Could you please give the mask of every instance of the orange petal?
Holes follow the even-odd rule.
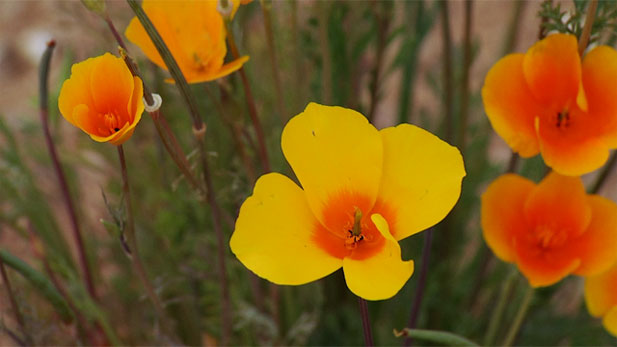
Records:
[[[613,264],[617,261],[617,204],[609,200],[597,195],[591,195],[586,198],[591,208],[591,221],[587,229],[579,238],[572,240],[571,245],[580,255],[581,261],[581,267],[574,273],[583,276],[592,276],[605,271]]]
[[[539,226],[549,226],[553,229],[558,228],[568,230],[568,237],[575,237],[583,233],[589,224],[591,219],[591,209],[588,203],[584,185],[579,177],[574,177],[562,176],[552,171],[531,193],[525,203],[524,210],[526,220],[530,225]]]
[[[617,263],[608,270],[598,275],[585,278],[585,284],[584,295],[587,307],[591,315],[598,317],[604,316],[609,310],[617,305]]]
[[[514,236],[528,230],[530,228],[526,225],[523,210],[525,201],[535,186],[533,182],[520,176],[513,174],[506,174],[495,180],[486,190],[482,196],[481,221],[484,239],[496,256],[505,261],[512,262],[515,260],[514,248]]]
[[[127,119],[127,106],[132,96],[135,85],[133,77],[130,71],[126,66],[123,60],[108,53],[96,58],[97,62],[92,71],[90,82],[90,86],[93,97],[94,105],[95,110],[101,114],[112,113],[116,114],[123,119]]]
[[[498,61],[487,74],[482,91],[482,95],[485,111],[494,129],[514,151],[525,157],[530,157],[538,153],[539,149],[537,138],[534,127],[534,118],[540,114],[542,110],[534,99],[524,78],[523,71],[523,54],[511,54]]]
[[[609,152],[607,141],[597,130],[593,116],[573,108],[570,112],[570,125],[565,128],[561,128],[552,123],[552,119],[548,117],[537,118],[536,125],[542,156],[547,166],[563,175],[574,176],[579,176],[598,169],[608,160]]]
[[[544,106],[552,109],[559,110],[577,98],[581,79],[581,61],[578,52],[577,40],[574,36],[567,34],[553,34],[533,45],[526,53],[523,62],[523,72],[528,85],[535,98]]]
[[[582,80],[589,106],[590,122],[598,128],[597,132],[601,134],[605,134],[610,140],[611,149],[617,147],[617,51],[609,46],[598,46],[585,55],[582,65]]]
[[[528,280],[532,287],[548,286],[558,282],[565,277],[570,274],[580,266],[581,260],[575,257],[575,253],[570,249],[562,250],[547,250],[543,249],[536,243],[530,243],[522,238],[517,238],[514,243],[516,262],[519,269]]]
[[[212,81],[226,76],[242,68],[243,64],[249,60],[249,56],[244,56],[235,60],[224,65],[217,71],[202,71],[193,73],[189,76],[185,76],[188,83],[198,83]],[[174,83],[174,79],[166,79],[165,81],[168,83]]]
[[[87,109],[92,108],[94,112],[94,103],[90,87],[92,70],[96,64],[94,58],[90,58],[82,62],[75,64],[71,68],[71,76],[63,83],[58,100],[58,105],[61,113],[65,119],[75,126],[79,127],[73,117],[74,109],[79,105],[84,105]],[[81,110],[80,114],[84,112]]]

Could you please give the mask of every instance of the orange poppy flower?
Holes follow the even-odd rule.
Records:
[[[217,10],[217,0],[184,1],[152,0],[143,0],[142,7],[158,31],[176,61],[188,83],[197,83],[211,81],[225,76],[239,69],[250,57],[244,56],[224,65],[227,48],[225,40],[226,32],[222,16]],[[141,48],[145,55],[153,62],[164,69],[167,69],[166,65],[138,19],[134,16],[125,32],[126,37],[132,42]]]
[[[120,145],[130,138],[144,110],[143,98],[143,87],[141,79],[133,76],[122,59],[108,53],[101,56],[88,59],[72,66],[70,78],[64,82],[59,95],[58,104],[61,113],[66,120],[86,133],[94,140],[98,142],[109,142],[115,145]]]
[[[497,257],[507,262],[515,263],[533,287],[546,286],[553,284],[570,274],[589,276],[604,271],[617,260],[617,205],[611,201],[597,195],[586,195],[581,178],[564,176],[552,172],[538,185],[524,178],[514,174],[506,174],[494,181],[482,196],[482,205],[481,218],[484,239]]]
[[[529,157],[541,153],[546,164],[563,175],[577,176],[593,171],[606,163],[610,148],[617,148],[617,51],[607,46],[598,46],[587,53],[582,61],[578,53],[577,39],[573,36],[565,34],[553,34],[536,43],[524,54],[510,54],[498,61],[487,74],[482,93],[486,113],[494,129],[508,144],[512,149],[523,157]]]
[[[602,317],[604,326],[608,332],[617,337],[617,264],[607,271],[596,276],[585,278],[585,284],[584,295],[587,307],[591,315],[595,317]]]
[[[281,145],[285,156],[297,176],[302,188],[285,176],[274,172],[264,175],[257,181],[252,195],[242,205],[230,243],[231,250],[244,265],[258,275],[276,284],[297,285],[317,280],[343,267],[346,283],[352,293],[369,300],[380,300],[392,297],[401,289],[413,272],[413,261],[402,261],[398,241],[434,225],[446,216],[459,198],[462,178],[466,176],[460,151],[423,129],[407,124],[378,130],[369,123],[363,115],[345,108],[324,106],[310,102],[304,112],[291,119],[283,130]]]

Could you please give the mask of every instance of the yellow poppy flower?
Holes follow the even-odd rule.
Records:
[[[229,63],[224,64],[227,48],[225,40],[226,34],[223,19],[217,9],[217,0],[199,1],[164,1],[144,0],[141,5],[166,44],[181,70],[188,83],[197,83],[211,81],[225,76],[241,68],[249,58],[248,56],[241,57]],[[162,68],[167,69],[166,65],[138,19],[134,16],[125,32],[126,37],[133,43],[140,47],[146,56],[154,63]]]
[[[617,263],[612,268],[601,274],[592,277],[586,278],[585,283],[584,295],[588,311],[595,317],[602,317],[604,326],[608,332],[617,338]]]
[[[72,65],[70,78],[64,82],[59,95],[58,104],[61,113],[66,120],[86,133],[94,140],[98,142],[109,142],[115,145],[120,145],[130,138],[144,110],[143,98],[143,87],[141,79],[133,76],[123,60],[109,53]]]
[[[320,279],[342,267],[348,287],[355,294],[367,300],[380,300],[392,297],[400,290],[413,273],[413,261],[403,261],[398,241],[436,224],[446,216],[460,196],[461,182],[465,174],[462,157],[459,151],[425,130],[408,124],[378,130],[369,123],[363,115],[346,108],[323,106],[311,102],[304,112],[291,119],[283,130],[282,139],[283,152],[298,178],[302,188],[286,177],[277,173],[264,174],[257,182],[252,195],[242,205],[230,243],[231,250],[243,264],[256,274],[276,284],[299,285]]]

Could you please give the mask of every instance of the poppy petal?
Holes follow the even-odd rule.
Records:
[[[589,106],[588,113],[593,116],[593,120],[589,122],[591,126],[595,126],[599,134],[604,134],[610,138],[610,147],[617,147],[617,109],[617,51],[609,46],[598,46],[585,55],[582,65],[582,80]]]
[[[603,324],[606,330],[614,336],[617,337],[617,306],[615,306],[604,316],[603,320]]]
[[[75,108],[81,104],[86,105],[94,105],[94,103],[90,87],[91,83],[90,82],[92,70],[96,64],[94,59],[89,59],[71,66],[71,77],[64,81],[58,99],[58,106],[62,115],[68,121],[73,125],[79,127],[73,116]]]
[[[524,78],[523,71],[523,54],[511,54],[498,61],[487,74],[482,91],[482,97],[486,113],[495,131],[512,149],[523,157],[530,157],[539,153],[539,147],[534,127],[534,118],[540,114],[542,110],[535,100]]]
[[[452,146],[425,130],[409,124],[402,124],[395,127],[382,129],[380,133],[383,143],[383,168],[377,203],[374,208],[375,212],[381,213],[388,218],[390,229],[396,240],[400,240],[434,225],[443,219],[450,211],[456,203],[460,195],[462,178],[466,175],[462,157],[458,149]],[[380,204],[387,204],[384,212],[380,211]]]
[[[577,100],[581,78],[581,61],[578,52],[578,45],[575,36],[566,34],[553,34],[534,44],[526,53],[523,60],[523,72],[528,85],[536,100],[546,107],[557,110],[568,104],[570,100]]]
[[[391,235],[386,221],[380,214],[372,214],[371,219],[380,232],[386,239],[385,246],[377,253],[369,258],[358,260],[347,258],[343,259],[343,268],[346,282],[349,289],[356,295],[367,300],[383,300],[388,299],[397,294],[411,276],[414,269],[414,265],[413,261],[403,261],[401,258],[401,250],[398,243]]]
[[[481,211],[481,221],[484,239],[495,255],[504,261],[509,262],[515,261],[514,247],[513,249],[515,235],[528,229],[525,220],[523,210],[524,204],[530,193],[535,188],[535,184],[531,181],[515,174],[506,174],[495,180],[486,190],[482,196]]]
[[[315,244],[312,235],[313,227],[317,222],[312,214],[302,190],[288,178],[278,173],[271,173],[260,177],[255,186],[253,194],[242,205],[230,243],[231,250],[242,263],[257,275],[277,284],[296,285],[307,283],[328,275],[341,267],[343,260],[330,255]]]
[[[228,75],[238,70],[249,60],[249,56],[243,56],[239,58],[222,66],[218,71],[213,72],[209,71],[197,72],[192,75],[190,83],[198,83],[212,81]],[[174,79],[166,79],[165,81],[168,83],[174,83]],[[188,82],[188,76],[187,79]]]
[[[340,107],[325,106],[314,103],[310,103],[303,112],[291,119],[283,130],[281,144],[284,155],[298,178],[306,194],[309,205],[317,218],[325,227],[325,209],[330,201],[344,195],[355,196],[355,192],[362,192],[363,201],[347,201],[347,206],[353,211],[354,204],[366,213],[370,211],[377,196],[382,172],[382,141],[378,131],[358,112]]]
[[[580,255],[581,261],[581,267],[574,273],[581,276],[592,276],[605,271],[613,264],[617,261],[617,205],[612,201],[597,195],[593,195],[586,197],[591,208],[591,221],[585,232],[578,238],[573,240],[572,245]]]
[[[617,293],[614,288],[617,288],[617,264],[606,271],[598,275],[585,278],[584,296],[587,307],[590,314],[596,317],[604,316],[611,308],[617,306]]]
[[[570,274],[580,266],[581,260],[572,256],[574,252],[559,252],[552,250],[546,251],[536,244],[527,243],[522,238],[516,238],[514,244],[517,266],[527,279],[532,287],[548,286],[556,283]]]
[[[97,63],[92,72],[89,86],[92,92],[95,110],[101,114],[112,113],[128,121],[127,105],[130,105],[130,101],[135,86],[134,79],[130,71],[125,65],[124,61],[107,52],[102,56],[97,58]],[[113,83],[109,82],[112,77]]]

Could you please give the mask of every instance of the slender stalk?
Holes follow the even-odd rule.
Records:
[[[366,347],[374,345],[368,310],[367,303],[364,299],[358,297],[358,299],[362,320],[363,330],[365,342]]]
[[[129,257],[132,263],[133,267],[146,291],[147,295],[152,302],[158,315],[160,320],[164,322],[165,316],[163,306],[152,285],[148,277],[140,257],[135,234],[134,217],[131,201],[130,185],[129,182],[126,162],[123,148],[121,144],[117,149],[121,168],[121,172],[123,183],[123,192],[127,214],[127,224],[124,230],[128,247],[130,252]]]
[[[431,228],[425,232],[421,263],[421,270],[420,270],[418,282],[414,296],[414,299],[409,320],[407,326],[410,329],[415,329],[419,315],[421,305],[426,284],[426,278],[430,261],[431,250],[433,235],[433,228]],[[411,337],[407,337],[404,341],[404,346],[411,346],[413,341]]]
[[[590,190],[590,194],[597,194],[601,190],[610,174],[613,170],[617,162],[617,153],[613,153],[610,158],[608,162],[598,176],[591,189]]]
[[[244,67],[238,69],[242,82],[248,109],[251,120],[257,136],[259,152],[261,159],[263,168],[265,172],[271,172],[270,164],[265,141],[265,137],[261,123],[258,116],[255,100]],[[237,60],[240,56],[229,20],[225,19],[225,24],[227,32],[227,36],[233,58]]]
[[[513,1],[514,10],[509,24],[504,46],[504,55],[513,52],[516,47],[518,41],[519,33],[518,27],[519,28],[523,12],[528,2],[526,1]]]
[[[120,47],[128,51],[125,43],[121,36],[115,27],[111,19],[107,13],[103,18],[108,26],[112,33],[112,34]]]
[[[473,11],[473,1],[470,0],[465,1],[464,32],[464,41],[463,45],[464,49],[463,58],[463,74],[461,84],[461,109],[459,131],[459,148],[461,152],[465,153],[467,133],[467,129],[469,114],[470,85],[470,71],[472,60],[472,50],[471,35],[472,37],[471,27]]]
[[[507,333],[502,346],[508,347],[512,346],[519,332],[525,317],[529,309],[535,291],[533,287],[529,286],[528,287],[517,312],[514,320]]]
[[[41,61],[39,76],[40,117],[48,151],[51,158],[58,181],[64,202],[71,224],[73,238],[77,249],[81,270],[86,287],[90,296],[96,300],[97,296],[96,290],[89,266],[87,254],[77,216],[76,209],[71,197],[66,177],[58,156],[51,134],[48,121],[48,84],[49,66],[54,47],[56,42],[52,40],[48,44]]]
[[[372,80],[370,86],[370,102],[369,111],[367,115],[368,121],[373,123],[374,119],[379,97],[379,84],[381,77],[381,68],[383,64],[383,58],[385,53],[386,37],[391,19],[387,14],[384,14],[382,9],[378,8],[381,2],[376,0],[373,0],[371,5],[377,28],[377,45],[375,53],[375,64],[372,73]]]
[[[282,124],[284,124],[287,118],[287,114],[285,107],[280,74],[280,68],[277,59],[275,43],[273,34],[272,15],[272,0],[260,0],[264,22],[264,29],[265,29],[271,65],[277,99],[277,105]]]
[[[593,24],[595,17],[596,12],[598,5],[598,0],[591,0],[588,6],[584,25],[579,42],[579,55],[583,55],[589,43]]]
[[[453,111],[452,107],[453,103],[453,90],[452,61],[451,54],[452,46],[450,30],[450,23],[448,6],[450,1],[445,0],[440,3],[441,12],[442,28],[443,60],[444,99],[443,102],[445,109],[445,140],[450,143],[452,142],[454,129],[453,128]]]
[[[419,340],[426,341],[438,346],[459,346],[478,347],[478,345],[472,341],[471,341],[466,338],[449,332],[433,330],[415,329],[410,329],[406,328],[401,331],[394,330],[395,337],[402,337],[402,336],[415,338]]]
[[[298,0],[290,0],[291,8],[290,14],[291,18],[290,22],[292,39],[295,74],[295,81],[302,81],[303,72],[302,69],[302,60],[303,58],[300,52],[298,21],[298,6],[297,4]],[[304,100],[304,93],[305,89],[303,84],[299,84],[298,88],[294,94],[295,98],[294,102],[296,109],[301,109],[305,101]]]
[[[503,284],[500,293],[499,298],[491,316],[484,340],[483,345],[488,346],[494,345],[494,341],[503,318],[504,313],[513,291],[517,274],[516,270],[511,271],[506,280]]]
[[[28,345],[32,345],[32,340],[30,336],[27,331],[24,320],[18,305],[10,282],[3,262],[0,258],[0,273],[2,277],[2,280],[6,288],[6,292],[17,322],[23,335],[25,340],[27,341]]]

